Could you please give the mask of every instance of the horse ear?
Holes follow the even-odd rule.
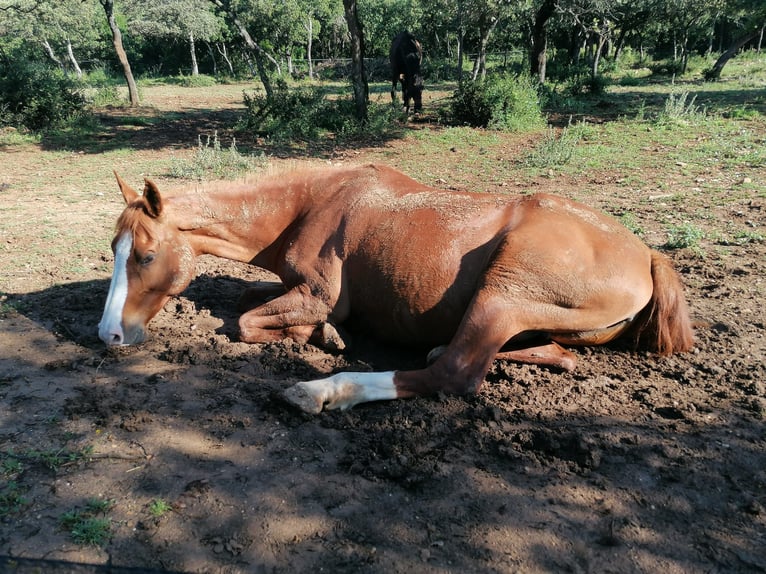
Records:
[[[143,195],[147,205],[147,211],[150,216],[154,218],[159,217],[162,212],[162,199],[159,191],[155,183],[149,179],[145,179],[145,185]]]
[[[116,171],[113,171],[115,176],[119,187],[126,203],[129,204],[134,201],[139,197],[137,192],[128,184],[122,179]]]

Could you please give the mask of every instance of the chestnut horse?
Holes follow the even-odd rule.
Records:
[[[622,336],[638,348],[665,354],[690,350],[693,336],[682,284],[667,258],[648,247],[616,221],[581,204],[551,195],[510,196],[499,194],[440,191],[421,184],[387,166],[366,166],[313,168],[263,176],[251,182],[213,184],[178,195],[162,197],[156,185],[147,179],[142,197],[116,176],[127,206],[119,218],[113,243],[115,266],[98,336],[108,345],[129,345],[143,341],[147,324],[171,296],[181,293],[194,277],[196,256],[208,253],[262,267],[277,274],[284,286],[265,302],[257,290],[243,296],[248,309],[239,320],[241,340],[255,344],[289,338],[337,349],[345,344],[335,326],[352,319],[377,338],[408,345],[440,346],[427,367],[415,370],[369,373],[342,372],[319,380],[297,383],[285,392],[287,399],[307,412],[350,407],[361,402],[432,394],[476,392],[495,357],[568,369],[575,367],[575,355],[560,345],[601,345]]]
[[[397,83],[401,81],[403,102],[405,112],[409,113],[410,99],[414,100],[414,110],[418,113],[422,108],[422,101],[423,81],[420,68],[422,61],[422,48],[420,42],[410,33],[405,31],[400,33],[393,39],[390,51],[390,61],[392,82],[391,97],[393,103],[396,98]]]

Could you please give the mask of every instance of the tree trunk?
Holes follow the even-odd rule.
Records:
[[[629,30],[625,29],[621,30],[617,39],[614,44],[614,48],[613,55],[614,61],[617,62],[621,56],[624,46],[625,40]]]
[[[314,76],[312,56],[313,34],[313,18],[310,13],[307,18],[307,56],[308,74],[309,78],[313,80]]]
[[[213,68],[213,76],[216,77],[218,76],[217,69],[217,62],[215,56],[215,54],[210,43],[206,41],[205,40],[205,44],[207,48],[212,64]]]
[[[66,69],[60,58],[57,57],[52,47],[47,39],[43,39],[42,44],[48,57],[66,74]]]
[[[458,61],[457,68],[458,84],[462,86],[463,73],[464,51],[464,37],[465,33],[463,27],[461,26],[458,31],[457,39],[458,47]]]
[[[67,52],[68,58],[73,67],[78,78],[82,78],[83,73],[74,55],[74,54],[71,42],[68,38],[66,42],[67,44]]]
[[[540,8],[536,13],[532,32],[530,56],[530,72],[532,76],[536,76],[541,84],[545,82],[546,78],[547,56],[547,40],[546,23],[552,16],[555,9],[556,0],[544,0]]]
[[[113,38],[113,43],[118,59],[120,63],[128,86],[130,105],[134,107],[138,106],[140,102],[136,83],[133,77],[129,61],[122,42],[122,35],[120,30],[116,23],[114,15],[114,0],[99,0],[105,12]]]
[[[757,37],[761,32],[761,28],[755,30],[751,30],[733,42],[731,46],[724,52],[721,55],[710,70],[705,73],[705,79],[709,81],[714,81],[720,79],[720,75],[727,62],[747,43]]]
[[[598,76],[598,68],[600,61],[601,55],[603,51],[607,40],[607,36],[602,33],[598,33],[596,42],[594,42],[595,48],[592,61],[591,79],[595,81]]]
[[[234,76],[234,72],[233,65],[227,54],[227,49],[225,43],[221,41],[221,43],[216,44],[217,49],[223,58],[227,65],[231,76]]]
[[[480,76],[482,80],[486,77],[486,54],[490,36],[493,31],[499,22],[499,18],[495,18],[486,29],[481,30],[481,35],[479,53],[477,57],[477,66],[475,66],[473,79],[474,81]]]
[[[343,0],[344,10],[351,41],[352,63],[352,69],[351,76],[354,94],[354,99],[357,119],[363,122],[367,120],[367,109],[369,90],[364,62],[364,42],[362,26],[358,16],[357,5],[356,0]]]
[[[191,71],[192,76],[198,76],[199,72],[198,63],[196,55],[195,41],[193,33],[189,31],[189,39],[191,62],[192,62]]]

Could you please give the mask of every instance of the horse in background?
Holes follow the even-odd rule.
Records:
[[[391,93],[392,103],[396,98],[397,83],[401,81],[404,109],[408,114],[411,98],[414,102],[414,111],[419,112],[422,108],[422,102],[423,80],[420,68],[422,60],[422,48],[420,43],[409,31],[403,31],[393,39],[390,51],[390,61],[392,77],[392,86]]]

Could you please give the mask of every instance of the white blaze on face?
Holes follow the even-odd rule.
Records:
[[[323,409],[346,409],[360,403],[379,400],[392,400],[397,398],[397,392],[394,383],[394,371],[367,373],[348,372],[340,373],[324,379],[298,383],[285,391],[285,398],[290,402],[306,412],[319,413]]]
[[[108,345],[124,345],[124,334],[122,324],[123,311],[128,292],[127,262],[132,250],[132,235],[126,231],[118,240],[115,245],[115,256],[114,267],[108,295],[103,315],[99,325],[99,338]]]

